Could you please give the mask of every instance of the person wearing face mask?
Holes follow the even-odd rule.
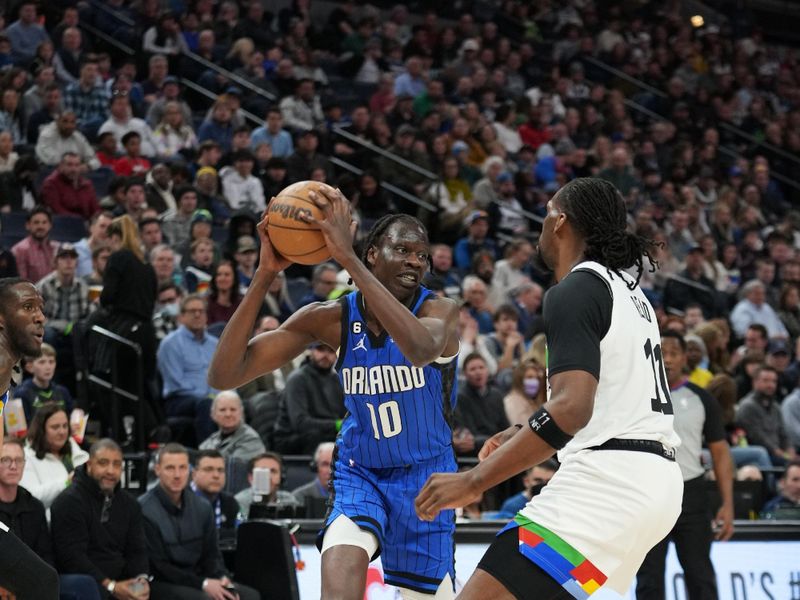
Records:
[[[509,423],[524,422],[546,402],[546,388],[544,384],[545,370],[535,359],[522,360],[514,369],[512,373],[510,392],[502,399],[506,417]]]
[[[178,321],[178,317],[180,313],[180,301],[183,294],[181,288],[170,281],[168,281],[159,285],[157,301],[154,308],[153,319],[153,327],[155,331],[156,338],[159,342],[169,334],[177,329],[179,325]]]
[[[558,469],[558,464],[556,460],[551,458],[537,465],[526,471],[523,477],[524,490],[506,499],[497,514],[497,519],[513,518],[534,496],[538,495],[547,484]]]

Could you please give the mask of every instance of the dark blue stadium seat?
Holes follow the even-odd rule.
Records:
[[[18,235],[25,237],[27,233],[25,226],[27,221],[28,213],[23,211],[14,211],[16,212],[4,213],[0,213],[0,231],[3,236],[9,235],[13,236]]]
[[[26,233],[7,233],[3,232],[5,233],[0,234],[0,245],[4,248],[9,249],[17,243],[26,237]]]
[[[207,331],[209,335],[219,338],[223,332],[226,322],[217,322],[212,324],[207,327]]]
[[[86,224],[83,218],[77,216],[65,215],[54,215],[53,228],[51,232],[50,237],[54,240],[62,242],[76,242],[86,236],[87,231]]]
[[[224,226],[216,225],[212,229],[212,239],[218,244],[223,244],[228,238],[228,228]]]
[[[309,280],[302,277],[287,279],[287,286],[289,295],[292,303],[296,306],[305,295],[311,291],[311,286]]]
[[[94,171],[90,171],[86,174],[87,178],[91,181],[98,199],[99,200],[107,195],[110,181],[114,176],[114,172],[108,167],[102,167]]]

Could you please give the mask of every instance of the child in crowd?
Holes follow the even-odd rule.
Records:
[[[188,293],[197,293],[205,295],[208,291],[214,268],[214,244],[212,240],[208,238],[200,238],[191,243],[191,260],[190,264],[185,271],[185,280]]]
[[[30,424],[37,410],[47,402],[53,402],[70,414],[73,407],[73,400],[69,391],[66,387],[53,382],[54,375],[56,368],[56,350],[49,344],[43,343],[41,349],[41,355],[34,359],[27,360],[25,364],[25,370],[33,376],[23,381],[14,391],[14,396],[22,399],[23,407],[27,424]]]
[[[125,155],[116,160],[113,165],[113,170],[117,175],[126,176],[142,176],[150,170],[151,164],[148,159],[141,156],[141,136],[134,131],[130,131],[123,136],[121,141],[125,150]]]

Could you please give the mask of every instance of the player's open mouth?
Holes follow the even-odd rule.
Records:
[[[404,273],[399,275],[400,280],[413,285],[417,284],[418,278],[415,273]]]

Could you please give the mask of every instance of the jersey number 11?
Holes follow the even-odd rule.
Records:
[[[644,350],[646,358],[650,361],[652,367],[654,379],[655,397],[651,399],[651,406],[653,411],[665,414],[673,414],[673,409],[670,396],[669,389],[666,379],[661,348],[661,344],[656,344],[654,348],[649,337],[644,345]]]

